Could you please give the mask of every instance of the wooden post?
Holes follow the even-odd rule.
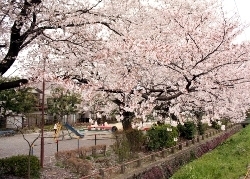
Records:
[[[197,137],[197,141],[199,144],[200,140],[200,137],[198,135]]]
[[[202,136],[202,140],[206,139],[205,138],[203,134]]]
[[[58,142],[59,144],[58,140],[56,140],[57,148],[57,152],[58,154],[58,149],[59,147]]]
[[[141,165],[141,159],[138,159],[137,162],[137,167],[140,167]]]
[[[34,153],[33,150],[34,146],[33,144],[31,147],[31,155],[35,154]]]
[[[107,146],[105,145],[103,149],[103,153],[105,157],[106,156],[106,152]]]
[[[155,154],[152,154],[151,157],[151,161],[155,161]]]
[[[124,174],[125,172],[125,165],[123,163],[121,166],[121,174]]]
[[[100,174],[102,179],[104,179],[105,175],[104,170],[103,169],[99,169],[99,174]]]
[[[77,138],[78,140],[78,152],[79,150],[79,145],[80,147],[79,142],[79,137]]]
[[[182,144],[179,144],[179,150],[182,150],[183,147]]]
[[[192,139],[192,144],[195,144],[195,139]]]
[[[173,147],[171,147],[171,153],[175,153],[175,148]]]

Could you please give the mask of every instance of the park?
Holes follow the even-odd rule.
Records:
[[[0,85],[0,176],[26,178],[116,178],[171,178],[182,167],[192,161],[201,158],[225,145],[237,156],[250,153],[245,144],[234,146],[234,137],[240,135],[239,141],[249,135],[247,131],[250,117],[250,44],[247,38],[239,40],[249,26],[242,22],[239,14],[227,10],[223,0],[175,0],[121,0],[117,1],[107,0],[65,1],[30,0],[12,1],[3,0],[0,6],[0,69],[1,78]],[[222,169],[238,170],[232,178],[245,176],[250,162],[242,159],[242,165],[236,169],[229,167],[225,164],[216,168],[220,170],[207,178],[223,178]],[[199,176],[201,169],[205,173],[215,171],[194,166]],[[188,177],[183,174],[177,178]]]

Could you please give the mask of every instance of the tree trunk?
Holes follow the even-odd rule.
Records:
[[[0,116],[0,128],[6,128],[6,121],[7,121],[6,117],[2,116]]]
[[[134,112],[130,112],[124,111],[122,115],[123,115],[122,126],[123,124],[123,130],[127,130],[132,129],[132,124],[131,124],[133,119],[135,116]]]

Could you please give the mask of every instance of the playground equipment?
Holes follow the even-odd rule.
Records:
[[[85,137],[84,136],[84,134],[79,133],[77,130],[67,123],[66,123],[63,125],[67,128],[66,129],[71,131],[77,136],[81,138]],[[69,131],[68,130],[68,132],[69,132]],[[70,133],[69,134],[70,136]]]
[[[60,132],[62,127],[62,125],[58,123],[57,125],[57,129],[55,135],[54,133],[54,138],[56,141],[59,137]]]
[[[93,125],[88,126],[88,130],[111,130],[111,132],[116,132],[118,130],[123,130],[123,127],[121,122],[112,124],[108,124],[106,121],[103,125],[98,125],[96,121]],[[132,128],[140,130],[145,131],[149,130],[154,123],[155,122],[143,122],[145,123],[139,122],[141,123],[132,124]]]
[[[78,132],[77,130],[67,123],[66,122],[63,126],[67,129],[68,133],[69,134],[65,134],[68,135],[69,135],[72,140],[73,136],[72,138],[71,133],[74,133],[77,137],[78,138],[83,138],[84,136],[84,134]],[[55,141],[58,141],[58,138],[61,137],[62,137],[62,141],[63,140],[65,135],[63,131],[64,130],[60,130],[62,129],[62,125],[58,124],[56,134],[55,132],[54,137]],[[61,131],[62,133],[60,136]]]
[[[122,128],[123,128],[121,123],[110,124],[110,125],[106,122],[102,125],[98,125],[96,121],[95,122],[93,125],[88,126],[88,130],[111,130],[112,132],[116,132],[118,130],[122,130]]]

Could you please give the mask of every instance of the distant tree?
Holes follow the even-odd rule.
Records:
[[[51,93],[51,97],[49,98],[48,99],[48,113],[52,114],[57,118],[59,115],[59,121],[62,121],[63,117],[63,116],[73,114],[77,112],[78,110],[78,104],[82,103],[81,102],[81,98],[80,94],[75,93],[70,91],[63,88],[58,87],[58,88],[53,89]]]

